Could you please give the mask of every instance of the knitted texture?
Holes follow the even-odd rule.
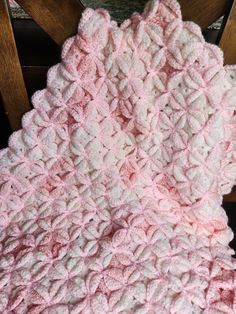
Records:
[[[46,88],[35,93],[32,98],[33,109],[22,117],[22,128],[10,136],[8,147],[0,150],[0,314],[56,314],[129,313],[146,314],[203,313],[207,314],[236,313],[236,264],[229,243],[233,238],[233,232],[227,225],[228,219],[221,205],[224,194],[229,193],[236,181],[236,66],[223,66],[223,52],[216,46],[205,42],[199,26],[191,22],[183,22],[179,4],[174,0],[150,0],[142,13],[135,12],[119,26],[104,9],[86,8],[83,12],[76,35],[66,40],[62,49],[61,62],[48,70]]]
[[[16,8],[14,7],[19,7],[19,5],[13,0],[9,0],[10,7]]]

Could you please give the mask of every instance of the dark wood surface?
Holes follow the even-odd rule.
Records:
[[[1,98],[3,101],[5,112],[9,119],[11,130],[15,130],[21,127],[21,118],[23,113],[27,112],[30,108],[28,97],[25,86],[20,63],[18,58],[18,54],[15,42],[7,4],[6,0],[0,0],[0,34],[1,38],[0,43],[0,86]]]
[[[226,13],[224,12],[227,12],[231,6],[233,0],[179,0],[181,7],[183,18],[185,20],[189,20],[194,22],[198,24],[203,29],[210,25],[220,17]]]
[[[227,202],[235,202],[236,200],[236,185],[231,192],[230,194],[224,195],[224,201]]]
[[[228,64],[236,64],[236,2],[235,0],[232,7],[228,18],[222,35],[220,40],[219,45],[223,50],[225,55],[225,63]]]
[[[57,44],[61,45],[65,39],[71,36],[76,33],[78,22],[85,7],[79,1],[71,0],[21,0],[17,0],[17,3],[21,5],[26,12],[33,18],[42,29],[50,35]]]

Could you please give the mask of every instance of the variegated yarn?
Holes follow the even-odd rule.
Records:
[[[205,42],[199,27],[192,22],[183,22],[179,4],[174,0],[150,0],[141,14],[135,12],[119,26],[104,9],[85,8],[78,26],[78,34],[64,42],[60,63],[50,69],[47,76],[47,87],[35,93],[32,98],[33,109],[22,117],[22,129],[11,134],[8,147],[0,152],[0,313],[7,314],[68,314],[135,313],[139,314],[200,313],[209,314],[236,313],[236,278],[234,252],[229,246],[234,234],[227,224],[228,219],[221,205],[224,194],[229,193],[236,181],[236,66],[223,66],[223,52],[214,45]]]

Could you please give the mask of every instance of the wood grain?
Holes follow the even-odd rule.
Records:
[[[5,110],[8,117],[9,121],[12,131],[20,128],[21,124],[21,119],[22,115],[30,109],[27,92],[25,86],[20,63],[16,46],[12,27],[7,5],[6,0],[1,0],[0,3],[0,60],[0,90],[4,105]]]
[[[236,0],[234,0],[231,10],[224,29],[220,40],[219,45],[224,52],[224,58],[225,64],[236,64]]]
[[[69,37],[76,33],[79,20],[84,9],[84,6],[79,1],[73,0],[17,0],[18,4],[22,6],[22,7],[36,22],[44,31],[48,33],[55,42],[60,45]]]
[[[181,7],[183,18],[184,20],[188,20],[197,23],[203,30],[214,22],[220,17],[224,15],[224,14],[228,9],[232,2],[233,1],[227,0],[190,0],[192,1],[186,0],[179,0]]]
[[[224,196],[224,202],[236,202],[236,192],[234,192],[236,191],[232,192],[229,194]]]

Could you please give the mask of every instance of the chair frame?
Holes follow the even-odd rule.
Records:
[[[9,5],[7,0],[0,0],[0,34],[4,34],[0,39],[0,56],[1,60],[0,65],[0,91],[3,101],[5,112],[7,115],[12,132],[21,128],[21,119],[23,114],[31,109],[30,102],[27,93],[18,54],[11,22],[10,11]],[[204,30],[220,17],[224,15],[224,20],[216,43],[221,47],[224,53],[225,64],[236,64],[236,0],[191,0],[191,5],[189,0],[179,0],[184,20],[190,20],[198,24]],[[76,34],[78,22],[85,8],[81,1],[75,0],[15,0],[51,38],[60,46],[67,38]],[[224,196],[224,201],[236,202],[236,191]]]

